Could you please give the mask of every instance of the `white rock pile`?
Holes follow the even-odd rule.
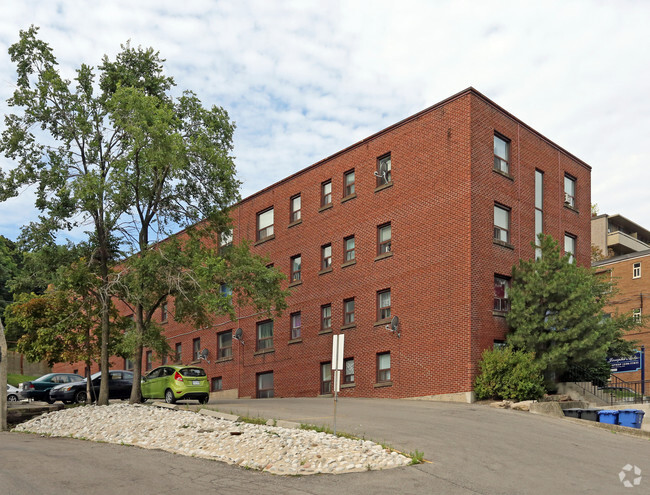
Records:
[[[293,429],[228,421],[188,411],[166,409],[142,405],[115,404],[107,406],[90,406],[71,408],[49,413],[19,425],[13,430],[62,437],[69,437],[162,450],[182,455],[206,458],[281,475],[303,475],[321,473],[342,473],[384,469],[407,465],[410,459],[396,452],[390,452],[374,442],[348,439],[310,430]]]

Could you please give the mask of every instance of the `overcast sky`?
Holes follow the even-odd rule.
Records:
[[[40,38],[49,43],[68,78],[81,62],[97,66],[105,53],[112,59],[125,41],[157,49],[166,60],[166,73],[174,77],[179,89],[193,89],[205,105],[222,105],[236,123],[235,152],[242,198],[471,85],[523,121],[592,166],[592,201],[598,204],[601,213],[619,213],[650,229],[650,1],[566,1],[523,2],[406,0],[394,1],[235,1],[195,0],[9,1],[0,2],[0,115],[9,112],[5,101],[12,94],[16,75],[6,49],[18,39],[18,32],[32,24],[40,26]],[[15,240],[21,225],[37,217],[29,192],[0,206],[0,233]],[[12,164],[0,157],[0,167],[5,169]]]

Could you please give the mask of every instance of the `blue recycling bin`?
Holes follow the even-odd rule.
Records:
[[[619,410],[618,421],[618,425],[625,426],[640,429],[645,412],[642,410],[632,409]]]
[[[618,421],[619,410],[601,410],[598,412],[599,418],[599,422],[601,423],[617,425]]]

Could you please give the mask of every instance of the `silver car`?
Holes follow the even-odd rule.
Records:
[[[7,384],[7,401],[12,402],[16,402],[20,400],[21,400],[19,389],[9,384]]]

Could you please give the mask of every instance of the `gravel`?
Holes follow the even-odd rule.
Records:
[[[281,475],[304,475],[322,473],[343,473],[385,469],[408,465],[411,459],[396,452],[392,452],[371,441],[349,439],[311,430],[293,429],[228,421],[188,411],[166,409],[143,405],[113,404],[108,406],[88,406],[71,408],[49,413],[18,425],[13,431],[27,432],[60,437],[68,437],[168,451],[177,454],[206,458]]]

